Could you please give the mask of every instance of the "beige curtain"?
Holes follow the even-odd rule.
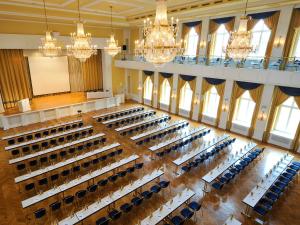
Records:
[[[259,111],[261,100],[263,89],[264,87],[265,86],[261,85],[260,86],[256,88],[249,91],[251,97],[255,103],[255,108],[252,117],[250,128],[248,134],[249,137],[253,137],[252,136],[254,132],[256,122],[258,117]]]
[[[22,99],[27,98],[31,99],[33,96],[31,84],[29,68],[27,59],[23,55],[23,50],[0,49],[0,89],[4,106],[5,108],[14,107],[18,101]]]
[[[288,61],[288,58],[291,53],[291,50],[293,46],[293,40],[296,34],[296,29],[300,27],[300,10],[298,9],[294,9],[292,16],[292,17],[289,28],[288,34],[285,41],[283,57],[284,57],[284,63],[285,65]]]
[[[85,90],[84,87],[83,77],[81,65],[80,61],[73,57],[68,57],[68,64],[69,72],[70,86],[71,92],[82,92]]]
[[[171,89],[169,104],[169,112],[171,109],[171,99],[173,84],[173,76],[172,76],[168,78],[163,77],[159,72],[159,80],[158,95],[158,104],[160,104],[161,94],[162,84],[165,79],[167,79],[170,85]]]
[[[211,89],[213,85],[209,84],[204,77],[202,80],[201,96],[200,105],[199,114],[199,118],[200,122],[202,120],[204,104],[204,97],[207,92]]]
[[[189,32],[191,28],[188,26],[184,24],[183,23],[182,30],[182,39],[185,40],[187,35],[188,35]]]
[[[300,145],[300,124],[299,122],[295,136],[293,141],[292,148],[295,151],[297,151]],[[300,96],[295,96],[297,97],[294,97],[298,107],[300,110]]]
[[[154,90],[153,91],[154,88],[154,74],[149,76],[151,80],[153,85],[152,92],[151,103],[150,103],[152,106],[154,96],[154,92],[153,94]],[[142,90],[143,96],[143,102],[144,100],[144,91],[145,81],[148,76],[149,75],[145,75],[143,72],[143,92]]]
[[[191,81],[187,81],[183,80],[179,75],[178,82],[177,93],[177,97],[176,112],[179,113],[180,94],[182,88],[186,82],[188,82],[190,86],[192,91],[193,91],[192,101],[191,104],[190,117],[191,117],[194,107],[195,92],[196,82],[196,78]]]
[[[216,122],[216,126],[220,125],[219,124],[220,119],[222,111],[222,107],[224,99],[224,98],[225,82],[221,83],[223,84],[215,85],[215,86],[217,90],[219,97],[220,95],[220,100],[219,102],[217,115]]]

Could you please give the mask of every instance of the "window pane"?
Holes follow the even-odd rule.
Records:
[[[167,105],[169,105],[171,90],[171,88],[168,80],[166,79],[165,78],[161,86],[161,90],[160,103]]]
[[[191,105],[192,101],[193,91],[192,91],[188,82],[186,82],[184,86],[182,88],[180,94],[180,101],[179,108],[184,110],[189,111],[191,110]]]
[[[145,81],[144,86],[144,98],[150,100],[152,99],[152,95],[153,85],[151,78],[148,76]]]
[[[253,114],[255,107],[255,102],[251,99],[249,91],[246,91],[239,99],[237,103],[235,111],[234,120],[233,122],[240,124],[244,126],[250,127]]]
[[[217,117],[217,113],[219,104],[219,100],[220,98],[216,91],[215,87],[212,87],[206,94],[204,102],[204,107],[203,114],[204,114],[210,117],[215,118]]]
[[[197,52],[197,46],[199,37],[195,30],[195,28],[191,28],[187,37],[187,48],[185,54],[191,56],[196,56]]]
[[[222,50],[226,48],[229,38],[230,35],[229,34],[224,25],[223,23],[222,26],[221,24],[216,32],[215,37],[214,49],[213,52],[213,57],[217,57],[224,58],[225,56],[225,52]]]

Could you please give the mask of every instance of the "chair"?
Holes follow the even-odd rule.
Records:
[[[27,190],[27,192],[30,191],[35,190],[35,184],[33,183],[28,183],[30,184],[26,184],[24,188],[26,192]]]
[[[166,188],[170,185],[170,181],[161,181],[161,183],[160,181],[158,185],[163,189]]]
[[[15,140],[14,139],[10,139],[9,141],[8,139],[8,145],[14,145],[15,144]]]
[[[48,185],[48,179],[47,178],[43,178],[38,181],[39,186],[44,186]]]
[[[109,218],[105,217],[101,217],[100,219],[96,220],[96,225],[108,225],[109,223]]]
[[[198,203],[194,201],[192,203],[191,201],[188,205],[188,207],[194,211],[199,211],[201,208],[201,204]]]
[[[139,206],[143,201],[143,199],[138,197],[134,197],[131,201],[134,206]]]
[[[65,169],[67,170],[63,170],[61,173],[61,176],[65,178],[66,177],[70,175],[70,170],[69,169]]]
[[[26,146],[22,148],[22,153],[25,154],[26,154],[30,152],[30,147],[28,146]]]
[[[103,179],[99,181],[98,180],[97,184],[99,187],[103,187],[104,186],[108,183],[108,180],[107,179]]]
[[[20,155],[20,153],[19,149],[14,149],[16,150],[12,150],[11,153],[13,157],[16,157]]]
[[[122,213],[122,212],[115,209],[114,209],[108,213],[109,217],[113,220],[116,220],[120,218]]]
[[[159,193],[161,189],[161,187],[157,185],[155,185],[150,188],[151,192],[155,193]]]
[[[174,225],[180,225],[184,224],[184,219],[182,217],[178,216],[173,216],[175,217],[171,218],[171,223]]]
[[[59,174],[54,174],[50,176],[51,183],[54,184],[59,178]]]
[[[133,173],[135,169],[134,165],[133,167],[130,167],[126,169],[127,173]]]
[[[113,175],[109,177],[108,176],[108,180],[111,182],[115,182],[117,180],[118,176],[119,175]]]
[[[56,161],[57,159],[57,154],[55,152],[53,155],[52,153],[49,157],[51,161]]]
[[[51,214],[56,213],[61,207],[61,202],[59,201],[57,201],[52,203],[49,205],[50,211],[51,209]]]
[[[122,171],[121,171],[116,174],[120,177],[125,177],[127,172],[126,170]]]
[[[144,163],[137,163],[139,164],[135,164],[135,169],[139,169],[138,170],[143,168]]]
[[[262,216],[265,216],[266,215],[268,211],[266,209],[259,205],[256,205],[253,209],[255,212]]]
[[[34,212],[35,218],[37,220],[41,220],[46,214],[46,209],[44,208],[40,208],[42,209],[38,209],[38,210]]]
[[[141,196],[145,199],[150,199],[152,197],[153,193],[154,192],[147,191],[145,191],[141,193]]]
[[[195,213],[188,208],[185,208],[181,210],[181,215],[186,219],[190,219],[194,214]]]
[[[22,164],[18,164],[16,167],[18,172],[20,172],[26,169],[26,166],[23,162]]]
[[[92,185],[90,185],[87,189],[89,193],[93,193],[97,191],[97,189],[98,185],[94,184]]]
[[[184,165],[181,169],[185,172],[189,172],[191,169],[191,167],[187,165],[185,167]]]
[[[120,210],[124,213],[126,213],[130,212],[133,206],[131,205],[133,204],[126,203],[120,206]]]
[[[276,200],[280,197],[278,195],[272,192],[267,192],[265,195],[265,197],[269,199],[270,201],[274,203],[276,201],[278,201]]]
[[[78,201],[79,201],[86,196],[87,192],[86,190],[80,190],[76,192],[75,196],[76,196]]]
[[[18,143],[23,142],[25,141],[25,138],[23,137],[19,137],[18,139],[17,137],[17,142],[20,142]]]
[[[224,184],[220,182],[214,182],[212,185],[212,187],[218,190],[221,190],[223,188]]]

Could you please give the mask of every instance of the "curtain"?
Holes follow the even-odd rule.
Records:
[[[293,10],[292,18],[290,24],[288,34],[286,38],[286,39],[283,52],[284,59],[284,63],[285,65],[288,61],[288,57],[290,56],[292,47],[293,47],[293,40],[296,34],[296,29],[300,27],[300,8]]]
[[[249,14],[248,17],[249,17],[248,24],[248,30],[252,30],[259,20],[263,19],[267,27],[271,30],[271,34],[269,39],[265,55],[264,68],[267,68],[268,62],[269,64],[269,59],[271,55],[272,50],[276,32],[278,22],[280,13],[279,11],[270,11],[272,12],[268,12],[253,14]]]
[[[222,107],[224,99],[225,82],[225,81],[224,79],[224,82],[220,83],[216,85],[215,86],[219,96],[220,96],[220,100],[219,102],[217,115],[216,122],[216,126],[220,125],[219,124],[220,119],[222,111]]]
[[[68,56],[68,66],[69,72],[70,86],[71,92],[81,92],[85,90],[84,87],[83,77],[81,65],[80,61],[73,57]]]
[[[234,27],[235,19],[234,17],[224,17],[226,18],[222,18],[214,19],[210,20],[209,25],[209,30],[208,34],[212,36],[211,37],[207,47],[207,52],[208,58],[211,54],[212,55],[213,48],[215,44],[215,33],[219,27],[220,25],[224,24],[225,27],[228,32],[229,32],[233,31]]]
[[[102,77],[103,79],[102,70],[102,65],[101,52],[102,51],[98,50],[97,55],[94,55],[87,59],[85,63],[82,63],[82,71],[84,83],[84,87],[85,91],[89,91],[98,90],[103,88],[103,82]]]
[[[178,85],[177,90],[177,97],[176,112],[179,113],[180,93],[182,88],[186,82],[188,82],[190,86],[192,91],[193,91],[193,95],[192,97],[191,104],[190,117],[193,110],[194,104],[195,91],[196,81],[195,76],[183,75],[179,75]]]
[[[188,34],[192,28],[194,28],[196,33],[198,34],[198,40],[196,54],[196,61],[198,61],[198,57],[200,41],[201,37],[200,38],[201,33],[202,25],[201,21],[196,21],[194,22],[185,23],[183,24],[182,33],[182,39],[185,40],[186,40]]]
[[[276,114],[276,110],[278,106],[282,104],[283,102],[289,98],[289,96],[285,94],[281,91],[279,87],[275,87],[275,89],[273,95],[272,103],[269,114],[268,121],[266,129],[265,133],[264,131],[263,141],[267,142],[269,138],[270,134],[273,124]]]
[[[212,86],[209,82],[208,83],[206,79],[203,79],[202,82],[201,95],[200,106],[199,113],[200,121],[202,120],[202,116],[204,107],[204,97],[207,92],[211,89],[213,85]]]
[[[171,108],[171,99],[173,84],[173,74],[169,73],[164,73],[160,72],[159,75],[159,79],[158,96],[158,102],[160,105],[161,90],[163,81],[165,80],[163,79],[167,79],[170,85],[171,89],[170,95],[169,106],[169,112]]]
[[[23,55],[23,50],[0,49],[0,54],[0,89],[4,106],[5,108],[14,107],[19,100],[27,98],[32,99],[33,95],[31,84],[29,68],[27,59]]]

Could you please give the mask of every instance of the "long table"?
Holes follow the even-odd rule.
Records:
[[[147,110],[149,111],[144,111],[136,113],[135,113],[129,115],[117,118],[101,122],[103,123],[101,124],[108,124],[123,120],[129,118],[145,114],[153,112],[156,112],[153,110]]]
[[[158,178],[164,174],[164,172],[160,170],[156,170],[149,174],[148,174],[132,183],[125,186],[116,191],[112,194],[107,196],[83,209],[77,212],[73,215],[62,220],[57,224],[61,225],[71,225],[76,224],[80,222],[103,209],[112,204],[118,200],[126,196],[135,191],[154,180]]]
[[[162,148],[178,141],[182,139],[188,138],[188,137],[193,135],[194,134],[203,130],[207,128],[205,127],[200,127],[196,128],[192,130],[186,134],[181,135],[174,138],[168,140],[164,142],[162,142],[149,148],[150,151],[154,152]]]
[[[213,146],[223,141],[229,137],[229,135],[225,134],[221,136],[219,136],[215,138],[210,142],[206,144],[204,144],[200,147],[194,150],[193,150],[182,156],[173,161],[173,163],[177,166],[179,166],[191,159],[198,155],[207,150]]]
[[[182,205],[187,201],[192,198],[195,194],[192,190],[188,189],[185,189],[185,190],[176,195],[176,196],[169,201],[163,205],[149,216],[145,218],[145,219],[141,221],[140,225],[154,225],[159,223],[163,220],[169,215]]]
[[[51,126],[39,128],[34,130],[24,131],[26,132],[18,133],[16,134],[3,137],[2,136],[2,140],[5,140],[14,138],[22,136],[29,134],[32,134],[43,131],[55,128],[68,125],[76,123],[82,122],[82,120],[75,120],[73,121],[72,121],[61,123],[56,124]]]
[[[69,182],[53,188],[40,194],[27,199],[23,201],[22,202],[22,208],[26,208],[53,196],[70,189],[83,183],[93,179],[118,168],[131,162],[135,161],[140,157],[137,155],[133,155],[131,156],[123,159],[119,161],[106,166],[100,169],[94,171],[78,178],[70,181]]]
[[[72,146],[78,144],[95,139],[106,135],[103,133],[99,133],[95,135],[94,135],[84,138],[71,142],[70,142],[60,145],[50,148],[40,151],[30,154],[20,157],[9,160],[9,164],[14,164],[27,160],[40,156],[46,154]]]
[[[15,178],[15,183],[19,183],[27,180],[44,174],[68,165],[72,164],[90,157],[107,151],[114,148],[118,147],[121,145],[119,143],[115,143],[99,148],[77,156],[55,164],[31,172]]]
[[[144,107],[130,107],[132,108],[127,108],[122,110],[116,111],[111,112],[98,115],[91,117],[94,119],[96,119],[102,117],[109,116],[115,114],[124,112],[136,109],[142,108]]]
[[[287,153],[274,165],[272,170],[264,176],[264,177],[250,192],[242,201],[245,205],[246,203],[246,208],[244,212],[242,213],[249,217],[249,215],[250,208],[256,207],[255,206],[278,178],[285,170],[292,161],[294,158],[294,156],[290,155]]]
[[[239,151],[236,155],[230,156],[220,164],[217,166],[212,170],[202,177],[202,179],[205,183],[205,185],[204,190],[207,191],[207,182],[208,184],[210,183],[218,177],[233,165],[239,160],[241,159],[254,148],[258,145],[257,144],[252,142],[251,142],[247,144],[249,145],[244,146],[244,148]]]
[[[224,225],[241,225],[243,224],[232,216],[231,216],[225,221]]]
[[[168,124],[164,125],[166,126],[161,126],[155,129],[141,133],[130,138],[132,140],[136,140],[147,136],[155,133],[158,132],[168,129],[173,127],[178,126],[184,123],[188,123],[185,121],[178,121]]]
[[[118,132],[126,130],[131,128],[137,126],[148,123],[158,120],[167,118],[170,116],[166,115],[162,115],[164,116],[155,116],[152,118],[145,120],[135,123],[131,124],[121,127],[116,128],[115,131],[119,131]]]
[[[72,133],[78,132],[89,129],[93,128],[93,126],[89,125],[90,126],[81,127],[76,129],[72,129],[64,132],[62,132],[47,136],[38,139],[34,139],[26,142],[19,143],[14,145],[6,146],[5,149],[6,151],[11,150],[16,148],[30,145],[44,141],[55,138],[62,136],[65,136]]]

